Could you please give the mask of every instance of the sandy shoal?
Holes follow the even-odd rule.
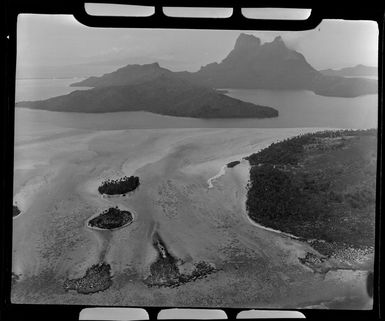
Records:
[[[15,148],[15,198],[24,214],[14,219],[13,256],[13,271],[22,275],[22,279],[13,290],[13,301],[27,303],[56,303],[134,305],[267,307],[295,307],[338,297],[358,298],[367,305],[364,286],[365,273],[351,275],[347,278],[319,275],[300,264],[297,257],[310,250],[307,245],[270,231],[251,225],[245,214],[245,196],[248,177],[248,166],[243,162],[218,176],[209,188],[207,181],[214,176],[230,161],[238,160],[278,140],[318,129],[208,129],[197,128],[193,129],[142,129],[95,131],[61,130],[50,138],[43,135],[29,142],[25,141]],[[156,253],[151,244],[152,236],[155,231],[159,233],[171,253],[190,265],[201,260],[213,263],[222,270],[204,279],[189,283],[174,289],[148,289],[141,281],[149,272],[150,265],[156,258]],[[90,265],[103,260],[111,264],[115,284],[107,291],[87,296],[62,291],[61,283],[67,277],[80,277]],[[135,211],[135,221],[126,227],[115,231],[97,231],[87,228],[86,223],[89,218],[111,206],[118,206]],[[97,187],[103,179],[119,177],[123,175],[136,175],[140,177],[140,188],[123,198],[102,198],[97,192]]]

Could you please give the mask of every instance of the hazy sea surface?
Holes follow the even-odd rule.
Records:
[[[17,109],[17,114],[22,115],[25,122],[47,122],[64,127],[98,129],[151,128],[271,128],[279,127],[281,128],[314,127],[347,128],[370,128],[377,127],[378,95],[367,95],[354,98],[331,97],[319,96],[310,91],[302,90],[291,90],[283,91],[239,89],[228,89],[227,95],[241,100],[272,107],[279,111],[279,117],[267,119],[200,119],[159,115],[147,112],[124,112],[97,114],[69,113],[61,112],[52,112],[37,110]],[[69,87],[70,84],[81,79],[19,79],[16,84],[16,101],[27,100],[39,100],[69,93],[75,90],[89,89],[85,87]]]
[[[270,119],[259,120],[259,122],[264,124],[260,127],[330,127],[341,128],[368,128],[377,127],[378,111],[378,95],[366,95],[353,98],[333,97],[320,96],[310,91],[303,90],[289,91],[255,90],[229,89],[228,95],[234,98],[262,105],[270,106],[279,110],[279,117]]]
[[[344,76],[344,78],[360,78],[373,79],[378,80],[378,75],[355,75],[353,76]]]
[[[61,95],[67,94],[71,92],[76,90],[80,90],[89,89],[89,87],[70,87],[70,84],[81,81],[86,78],[30,78],[28,79],[16,79],[16,84],[15,101],[32,100],[42,100]]]

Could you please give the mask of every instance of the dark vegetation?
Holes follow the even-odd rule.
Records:
[[[89,294],[105,290],[109,288],[112,284],[111,276],[110,272],[111,268],[109,264],[103,263],[99,263],[101,264],[96,264],[87,269],[84,277],[75,279],[67,279],[63,285],[65,290],[75,290],[79,293],[84,294]]]
[[[91,227],[95,227],[103,229],[115,229],[123,226],[133,221],[132,214],[128,211],[122,211],[116,207],[114,208],[110,208],[102,213],[98,216],[90,220],[88,223]]]
[[[270,107],[261,106],[229,97],[207,86],[203,86],[181,78],[170,72],[172,74],[162,74],[155,78],[141,82],[127,85],[123,84],[119,85],[102,86],[87,90],[75,91],[69,94],[40,101],[26,101],[17,103],[15,106],[54,111],[74,112],[97,113],[128,111],[145,111],[163,115],[200,118],[243,118],[247,117],[260,118],[278,117],[278,111]]]
[[[14,217],[18,216],[21,212],[19,208],[15,205],[13,205],[13,217]]]
[[[302,135],[276,143],[247,158],[252,166],[250,172],[250,184],[248,193],[247,206],[250,217],[260,224],[310,240],[315,239],[326,241],[314,243],[319,251],[325,254],[331,254],[334,249],[347,246],[357,248],[374,247],[375,204],[376,190],[377,130],[342,130],[340,131],[328,131]]]
[[[262,44],[260,39],[250,35],[240,34],[232,51],[219,63],[213,63],[203,66],[198,72],[176,72],[160,67],[158,63],[142,65],[129,65],[99,77],[91,77],[72,86],[89,86],[94,88],[87,90],[77,90],[69,94],[38,101],[24,101],[16,103],[16,107],[22,107],[54,111],[96,113],[131,111],[145,111],[169,116],[203,118],[265,118],[278,117],[278,111],[271,107],[257,105],[227,96],[222,88],[266,89],[281,90],[310,90],[319,95],[338,97],[353,97],[378,93],[378,81],[373,79],[357,78],[346,78],[338,76],[325,75],[313,68],[302,54],[287,47],[281,37],[277,37],[274,41]]]
[[[139,185],[139,177],[134,176],[130,176],[130,177],[125,176],[125,177],[115,180],[110,180],[104,181],[100,187],[98,189],[99,193],[103,194],[112,195],[120,195],[128,193],[136,189]]]
[[[150,274],[144,281],[145,284],[150,287],[154,286],[161,287],[176,287],[188,282],[203,278],[217,270],[211,265],[203,261],[198,262],[190,274],[180,273],[178,266],[178,259],[172,256],[167,250],[164,244],[157,233],[155,234],[153,244],[159,255],[157,260],[150,266]]]
[[[233,161],[227,164],[228,169],[229,168],[232,168],[241,163],[239,162],[241,161]]]

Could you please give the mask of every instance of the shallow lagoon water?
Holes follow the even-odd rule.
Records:
[[[23,275],[23,282],[13,289],[13,302],[94,304],[196,306],[223,305],[262,307],[295,307],[328,301],[337,296],[349,301],[357,297],[364,302],[360,307],[367,308],[368,298],[362,285],[367,276],[348,271],[349,280],[331,275],[324,280],[300,264],[297,258],[310,249],[307,245],[267,230],[251,225],[244,214],[246,175],[240,172],[239,165],[216,178],[212,188],[208,188],[207,180],[215,175],[224,165],[265,147],[274,141],[321,128],[342,127],[373,127],[376,123],[376,95],[351,99],[321,97],[309,92],[288,91],[282,92],[255,90],[229,90],[229,95],[260,104],[270,105],[280,110],[281,117],[274,119],[215,119],[209,120],[171,117],[142,112],[91,114],[52,112],[20,108],[16,109],[15,154],[15,193],[31,201],[25,203],[25,215],[14,220],[14,271]],[[164,289],[155,291],[143,287],[139,277],[124,281],[131,274],[145,277],[150,263],[155,259],[156,253],[151,246],[153,230],[159,231],[171,251],[188,262],[201,259],[224,267],[223,271],[212,275],[207,279],[187,284],[177,289]],[[61,281],[65,276],[78,277],[91,265],[96,263],[103,257],[111,266],[114,275],[122,281],[116,286],[91,298],[77,294],[61,292]],[[135,171],[143,180],[143,189],[127,198],[101,199],[96,190],[86,187],[104,175],[127,174],[126,170]],[[110,202],[134,210],[138,218],[130,226],[111,233],[91,230],[85,224],[91,216],[110,206]],[[33,276],[40,275],[49,266],[56,278],[44,280],[50,295],[37,286]],[[34,184],[24,172],[35,170],[33,174],[45,184]]]

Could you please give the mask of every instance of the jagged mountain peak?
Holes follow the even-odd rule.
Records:
[[[144,67],[153,68],[157,68],[155,69],[160,68],[161,68],[158,62],[153,62],[155,63],[151,63],[142,65]]]
[[[280,36],[275,37],[273,41],[269,42],[261,43],[261,39],[253,35],[249,34],[241,33],[238,37],[235,44],[234,48],[228,57],[243,55],[247,55],[247,56],[256,54],[260,51],[273,50],[276,52],[278,50],[282,52],[286,52],[292,51],[287,46],[282,37]]]
[[[375,81],[365,80],[347,80],[343,78],[325,76],[310,65],[302,54],[288,47],[282,37],[278,36],[270,42],[261,43],[259,38],[251,34],[241,33],[236,40],[233,50],[219,63],[212,63],[202,67],[196,72],[174,72],[162,67],[156,62],[144,65],[129,65],[113,72],[99,77],[91,77],[81,82],[73,84],[73,86],[103,87],[120,86],[128,86],[140,84],[150,84],[153,88],[156,84],[160,89],[164,87],[162,83],[166,81],[168,85],[172,84],[176,88],[182,85],[183,79],[187,80],[184,88],[191,88],[190,81],[196,85],[218,88],[240,88],[285,89],[304,89],[311,90],[319,94],[352,97],[364,94],[377,92],[377,85]]]
[[[278,48],[288,50],[290,50],[287,46],[282,37],[280,36],[276,36],[273,41],[264,43],[263,46],[265,48],[274,48],[274,50],[277,50]]]
[[[235,43],[234,50],[254,49],[258,48],[261,44],[261,40],[253,35],[242,33],[238,36],[238,37]]]
[[[221,63],[232,62],[236,63],[240,61],[249,60],[251,56],[253,56],[260,50],[261,46],[261,40],[253,35],[249,34],[241,33],[236,40],[235,44],[233,49]],[[211,64],[203,67],[202,70],[210,69],[215,66]]]
[[[151,70],[162,69],[166,69],[162,67],[161,67],[158,62],[153,62],[155,63],[141,64],[129,64],[124,67],[120,68],[121,69],[140,69]]]
[[[275,43],[284,42],[281,36],[276,36],[274,40],[272,41]]]

